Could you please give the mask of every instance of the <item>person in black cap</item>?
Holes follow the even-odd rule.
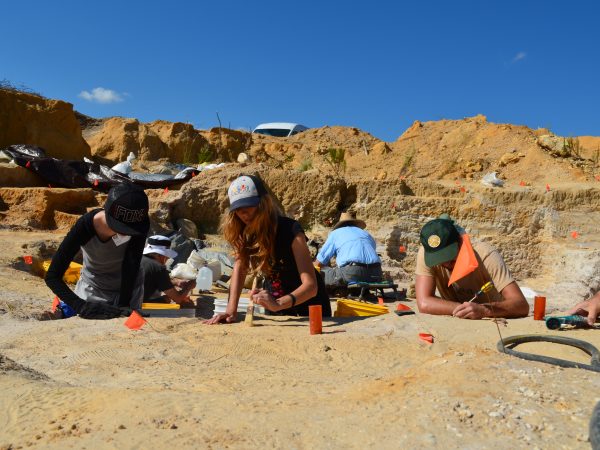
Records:
[[[165,265],[169,258],[173,259],[177,256],[177,252],[171,249],[171,241],[168,237],[160,235],[155,235],[148,238],[141,262],[141,266],[144,276],[144,297],[142,301],[152,303],[170,303],[171,300],[178,304],[186,306],[195,306],[189,297],[189,293],[196,285],[194,280],[171,279]]]
[[[149,207],[148,198],[142,189],[130,183],[124,183],[110,189],[103,209],[96,209],[83,215],[69,231],[53,257],[45,279],[47,285],[61,301],[62,305],[66,305],[83,319],[111,319],[127,313],[131,310],[140,308],[143,295],[143,274],[139,269],[146,236],[149,229],[148,211]],[[63,277],[70,263],[81,248],[83,256],[83,266],[74,292],[63,282]]]
[[[456,225],[446,214],[444,218],[438,218],[425,224],[420,233],[421,244],[417,256],[416,279],[415,287],[417,304],[420,312],[429,314],[448,315],[466,319],[480,319],[486,317],[498,317],[511,318],[528,316],[529,306],[518,285],[512,276],[499,252],[488,244],[475,241],[472,245],[477,264],[477,269],[448,286],[463,240],[460,233],[465,231]],[[476,295],[487,282],[492,282],[494,286],[491,290],[482,294],[478,298]],[[437,290],[440,296],[435,296]]]
[[[249,295],[253,302],[260,305],[273,314],[303,316],[308,316],[308,305],[321,305],[323,317],[331,317],[331,305],[322,279],[317,273],[312,263],[306,237],[303,230],[298,222],[281,215],[273,199],[259,178],[243,175],[234,180],[229,187],[228,192],[230,203],[229,212],[223,217],[222,228],[225,239],[232,245],[235,255],[234,269],[231,278],[228,305],[225,313],[218,314],[204,322],[208,324],[231,323],[237,321],[237,310],[239,299],[247,273],[251,270],[255,274],[263,275],[266,283],[263,288],[251,290]]]

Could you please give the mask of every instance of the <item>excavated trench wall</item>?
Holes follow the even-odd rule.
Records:
[[[237,165],[202,173],[184,185],[180,190],[166,193],[161,190],[147,191],[151,201],[151,216],[154,231],[172,230],[175,219],[188,218],[197,224],[201,232],[212,234],[218,233],[219,222],[228,205],[227,188],[230,182],[242,173],[257,174],[263,178],[288,215],[300,221],[310,236],[324,239],[342,210],[352,208],[367,224],[367,228],[376,239],[387,270],[399,281],[410,282],[413,278],[420,229],[429,220],[443,213],[449,214],[476,239],[487,241],[499,249],[517,280],[526,280],[538,289],[564,298],[565,305],[582,298],[600,287],[600,242],[596,225],[600,219],[600,190],[595,188],[557,187],[550,191],[528,187],[492,188],[475,183],[467,186],[415,179],[392,181],[370,181],[351,182],[315,171],[302,172],[268,168],[260,165],[243,168]],[[103,204],[105,196],[88,189],[0,188],[0,225],[6,227],[67,230],[82,212]],[[406,254],[399,251],[400,245],[406,247]]]

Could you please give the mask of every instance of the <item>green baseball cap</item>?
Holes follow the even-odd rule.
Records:
[[[445,219],[434,219],[424,225],[420,233],[420,239],[425,251],[425,262],[428,267],[432,267],[452,260],[456,258],[458,253],[460,238],[453,221]]]

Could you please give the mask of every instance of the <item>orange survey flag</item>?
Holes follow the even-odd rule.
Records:
[[[141,329],[146,322],[146,321],[137,311],[133,311],[129,317],[125,322],[124,325],[133,330],[137,330]]]
[[[461,279],[474,271],[478,266],[478,262],[474,251],[471,244],[469,236],[466,234],[461,235],[462,242],[455,264],[454,268],[449,279],[448,286]]]
[[[56,296],[55,296],[52,303],[52,307],[51,308],[52,312],[55,312],[60,303],[59,298]]]

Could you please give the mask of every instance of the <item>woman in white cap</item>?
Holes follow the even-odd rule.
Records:
[[[149,207],[148,198],[142,189],[130,183],[124,183],[110,189],[104,207],[89,212],[81,216],[66,236],[53,257],[45,279],[47,285],[61,301],[61,307],[56,311],[65,313],[62,317],[76,314],[85,319],[108,319],[118,317],[132,309],[140,308],[143,295],[143,275],[139,269],[146,236],[149,228],[148,211]],[[83,266],[74,293],[63,280],[64,274],[80,248],[83,255]]]
[[[189,298],[189,293],[195,286],[195,280],[187,280],[171,279],[165,265],[169,258],[173,259],[177,256],[177,252],[170,249],[171,241],[168,237],[160,235],[155,235],[148,238],[141,262],[141,268],[144,275],[144,302],[157,303],[169,303],[171,300],[178,304],[193,304]]]
[[[313,266],[304,231],[298,222],[281,215],[273,199],[259,178],[245,175],[239,177],[230,184],[228,191],[230,208],[222,223],[222,229],[225,238],[234,248],[235,262],[230,284],[228,305],[225,313],[218,314],[205,322],[209,324],[236,322],[239,298],[246,276],[250,270],[265,277],[266,285],[261,289],[251,290],[250,295],[252,301],[274,314],[308,316],[308,305],[321,305],[324,317],[331,317],[331,305],[322,279]]]

